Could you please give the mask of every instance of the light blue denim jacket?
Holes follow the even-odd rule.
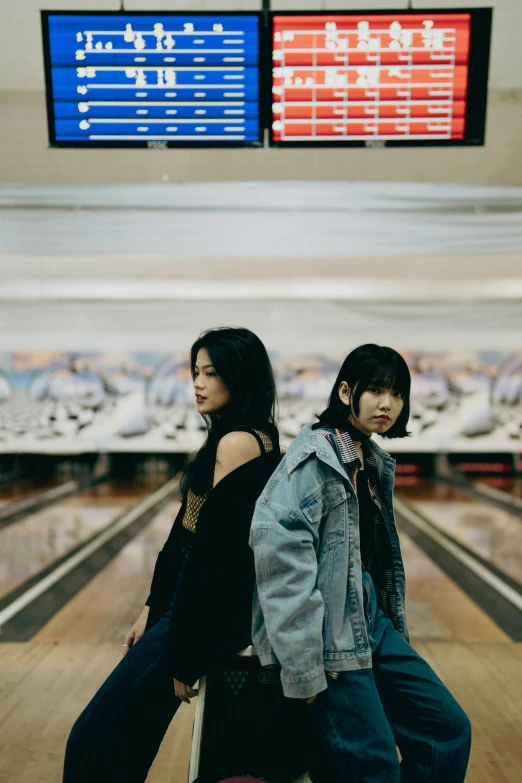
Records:
[[[359,533],[358,502],[347,475],[330,443],[307,424],[293,442],[257,502],[251,527],[250,544],[254,552],[256,571],[256,586],[253,607],[253,642],[263,665],[281,664],[284,694],[289,697],[308,698],[327,688],[325,671],[341,671],[370,668],[372,663],[363,610],[363,591]],[[395,585],[397,596],[397,630],[408,640],[408,631],[405,613],[405,577],[392,503],[395,461],[370,439],[369,445],[375,455],[385,521],[391,536]]]

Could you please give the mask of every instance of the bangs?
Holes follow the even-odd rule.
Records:
[[[320,424],[343,429],[346,423],[348,415],[347,405],[340,398],[339,390],[341,383],[346,383],[351,390],[351,398],[350,407],[355,417],[359,416],[359,404],[362,394],[371,386],[387,389],[392,389],[402,395],[403,399],[402,409],[394,425],[382,437],[403,438],[409,435],[406,427],[410,413],[410,395],[411,381],[409,368],[404,358],[392,348],[370,344],[365,344],[355,349],[348,355],[340,369],[329,399],[327,408],[318,416]]]
[[[371,386],[378,386],[383,389],[392,389],[399,392],[404,396],[408,396],[410,389],[410,379],[403,371],[402,373],[392,366],[386,368],[380,367],[377,371],[373,373],[372,377],[366,387]]]
[[[378,362],[375,360],[370,360],[365,368],[359,383],[359,387],[358,391],[362,392],[370,386],[377,386],[384,389],[392,389],[399,392],[405,397],[409,396],[411,383],[409,371],[405,361],[399,356],[396,358],[392,355],[386,357],[387,361],[383,362]]]

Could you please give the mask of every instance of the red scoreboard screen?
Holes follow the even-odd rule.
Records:
[[[491,8],[464,12],[367,12],[332,14],[272,14],[272,109],[271,142],[273,146],[378,145],[483,144],[491,22]]]

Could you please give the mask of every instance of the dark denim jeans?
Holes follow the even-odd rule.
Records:
[[[329,746],[332,760],[339,776],[339,783],[464,783],[471,745],[471,729],[469,720],[455,699],[429,666],[394,628],[391,622],[378,606],[372,578],[365,572],[363,576],[365,599],[365,615],[372,655],[373,668],[339,673],[337,680],[328,677],[328,689],[319,694],[312,706],[313,715]],[[399,765],[396,746],[400,749],[402,761]]]
[[[174,694],[173,678],[166,669],[163,657],[165,641],[173,608],[190,552],[190,544],[182,552],[176,570],[176,579],[168,610],[156,624],[148,630],[138,642],[132,646],[103,684],[74,724],[68,740],[65,757],[63,783],[143,783],[169,725],[181,702]]]

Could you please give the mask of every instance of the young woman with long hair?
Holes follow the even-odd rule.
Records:
[[[158,556],[149,597],[140,616],[126,636],[123,645],[124,656],[75,723],[68,740],[65,758],[64,783],[143,783],[165,733],[179,705],[195,696],[194,683],[210,668],[251,643],[251,610],[255,576],[252,553],[247,542],[255,501],[280,460],[278,433],[274,422],[275,384],[270,361],[262,341],[250,331],[239,327],[207,330],[192,346],[190,359],[197,409],[207,423],[208,437],[186,470],[181,483],[183,502],[164,548]]]
[[[341,367],[328,403],[317,424],[305,426],[291,446],[257,502],[250,535],[256,561],[257,587],[254,600],[253,642],[263,664],[281,664],[284,695],[304,701],[327,743],[337,783],[463,783],[470,751],[471,733],[468,717],[427,663],[410,647],[405,610],[405,577],[392,500],[395,461],[372,440],[372,435],[406,437],[409,412],[410,374],[404,359],[393,349],[367,343],[350,353]],[[401,750],[400,764],[395,745]]]

